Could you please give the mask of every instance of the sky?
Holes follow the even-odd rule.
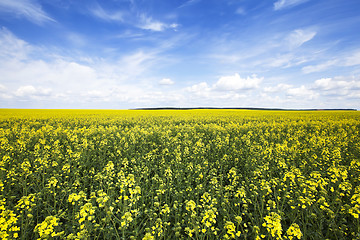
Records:
[[[244,107],[279,108],[360,108],[360,0],[180,0],[0,0],[0,108],[59,108],[82,109],[125,109],[149,107]]]

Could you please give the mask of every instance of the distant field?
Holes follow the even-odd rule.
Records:
[[[0,239],[244,239],[360,239],[360,113],[355,111],[261,111],[239,110],[24,110],[0,109]]]

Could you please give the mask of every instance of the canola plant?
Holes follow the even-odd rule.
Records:
[[[132,110],[113,111],[107,110],[21,110],[1,109],[0,114],[0,239],[244,239],[360,239],[360,114],[355,111],[265,111],[219,110],[150,111]]]

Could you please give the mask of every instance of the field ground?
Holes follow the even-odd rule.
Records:
[[[290,111],[202,110],[121,110],[22,110],[0,109],[0,239],[225,239],[360,239],[360,113],[355,111]]]

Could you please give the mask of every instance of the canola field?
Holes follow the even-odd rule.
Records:
[[[149,111],[135,110],[112,111],[103,110],[22,110],[0,109],[0,239],[7,239],[200,239],[360,239],[360,113],[355,111],[270,111],[214,110]]]

